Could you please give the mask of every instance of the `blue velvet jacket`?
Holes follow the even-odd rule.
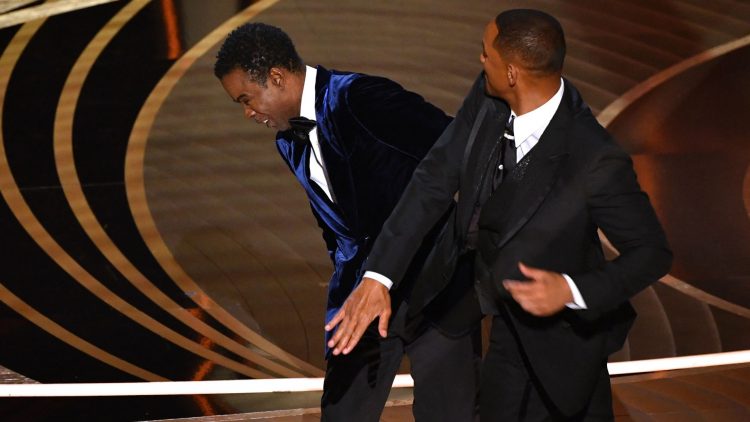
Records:
[[[309,166],[310,144],[292,140],[287,131],[277,133],[276,143],[279,152],[307,193],[313,213],[321,228],[334,268],[329,284],[325,322],[329,321],[339,309],[361,278],[363,263],[384,222],[396,204],[417,165],[450,122],[451,118],[417,94],[410,92],[391,80],[362,74],[331,71],[319,66],[317,70],[315,103],[317,130],[321,153],[328,176],[329,187],[336,202],[332,203],[316,183],[310,179]],[[406,296],[411,287],[411,279],[419,268],[414,268],[404,280],[400,280],[398,291],[391,292],[392,296]],[[415,260],[414,267],[419,267],[422,263]]]

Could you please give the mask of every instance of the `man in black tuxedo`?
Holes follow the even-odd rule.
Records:
[[[450,277],[457,262],[474,259],[475,289],[464,289],[468,298],[475,293],[483,313],[493,315],[489,348],[481,369],[480,410],[482,421],[539,420],[613,420],[607,356],[621,347],[635,316],[628,299],[669,271],[672,257],[662,229],[645,193],[639,188],[630,158],[598,123],[572,84],[561,77],[565,48],[563,31],[556,19],[541,11],[520,9],[501,12],[485,29],[480,60],[484,68],[452,123],[422,161],[367,259],[366,269],[389,278],[398,286],[407,263],[425,233],[458,195],[457,210],[443,231],[413,291],[410,313],[442,306],[447,292],[462,291]],[[390,307],[388,289],[365,278],[328,326],[339,326],[329,344],[336,353],[351,353],[364,326]],[[479,314],[474,308],[462,305],[442,308],[446,319],[455,324],[472,324]],[[621,254],[612,261],[605,261],[596,229],[601,229]]]
[[[314,215],[322,231],[334,269],[329,283],[326,322],[337,312],[363,274],[363,263],[383,224],[397,202],[417,165],[452,119],[416,94],[385,78],[305,66],[287,35],[281,29],[261,23],[248,23],[229,34],[219,51],[214,71],[232,100],[242,105],[246,117],[277,130],[275,146],[307,194]],[[428,245],[419,251],[399,286],[391,289],[396,311],[390,320],[391,328],[381,339],[374,324],[365,334],[358,352],[345,355],[326,353],[327,367],[321,404],[323,419],[333,421],[378,421],[403,355],[409,355],[415,386],[414,415],[418,421],[473,421],[477,383],[476,348],[470,330],[450,338],[426,323],[417,324],[419,329],[406,335],[404,324],[412,281],[429,249]]]

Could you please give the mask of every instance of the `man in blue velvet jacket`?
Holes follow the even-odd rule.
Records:
[[[218,53],[215,73],[232,100],[243,106],[245,117],[277,130],[276,145],[281,155],[308,195],[312,210],[321,228],[335,269],[329,284],[326,323],[336,314],[362,276],[363,263],[384,222],[399,199],[415,168],[452,119],[416,94],[385,78],[304,66],[288,36],[278,28],[260,23],[248,23],[231,32]],[[391,293],[393,308],[380,315],[381,325],[390,320],[389,332],[371,326],[356,353],[345,355],[327,353],[328,362],[321,405],[323,420],[344,421],[378,421],[404,353],[409,356],[415,385],[414,415],[418,421],[473,421],[477,383],[475,332],[448,336],[424,322],[415,330],[405,328],[406,305],[412,282],[431,243],[427,241],[422,255],[413,261],[411,271]]]

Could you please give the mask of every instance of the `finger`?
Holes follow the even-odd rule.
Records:
[[[379,315],[378,329],[380,336],[384,338],[387,337],[388,329],[390,314],[391,314],[390,310],[386,310]]]
[[[335,349],[335,354],[341,353],[348,354],[357,344],[369,325],[375,317],[368,317],[366,312],[362,311],[356,316],[349,319],[346,326],[341,328],[345,331],[343,331]]]
[[[369,325],[368,320],[361,320],[354,329],[350,336],[348,338],[346,343],[342,343],[341,348],[345,355],[351,352],[358,343],[361,338]]]
[[[523,305],[527,300],[527,294],[524,293],[514,288],[509,288],[508,291],[513,299],[523,307]]]
[[[338,354],[340,352],[341,346],[347,337],[347,333],[351,330],[351,320],[346,319],[340,323],[333,336],[328,343],[328,347],[334,349],[334,354]]]
[[[334,354],[339,354],[335,351],[337,351],[337,345],[339,341],[340,337],[334,336],[328,341],[327,345],[329,349],[332,349]],[[337,332],[338,334],[338,329]]]
[[[532,312],[537,304],[539,296],[538,288],[535,287],[539,285],[526,282],[508,282],[509,285],[507,289],[514,301],[520,305],[525,311],[532,313]]]
[[[350,332],[345,333],[343,331],[340,336],[330,348],[334,348],[332,354],[337,355],[341,353],[345,350],[346,345],[349,343],[351,336]]]
[[[532,302],[525,300],[519,298],[519,299],[514,298],[521,308],[527,312],[533,314],[533,310],[534,306]]]
[[[503,286],[514,286],[522,284],[523,283],[519,280],[511,279],[504,279],[502,282]]]
[[[523,275],[530,279],[535,280],[540,278],[544,275],[546,271],[544,270],[532,267],[526,265],[519,261],[519,269]]]
[[[513,280],[504,280],[503,283],[504,288],[512,293],[527,294],[532,292],[536,289],[536,285],[528,281],[524,282]]]
[[[344,318],[346,314],[343,308],[340,311],[336,313],[332,319],[325,325],[325,331],[332,331]]]

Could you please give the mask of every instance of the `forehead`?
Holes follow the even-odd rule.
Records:
[[[493,43],[499,33],[497,26],[494,20],[492,20],[486,25],[483,36],[483,41],[486,47],[490,47]]]
[[[221,79],[222,84],[235,96],[236,96],[243,92],[249,91],[253,91],[260,88],[259,84],[255,81],[251,81],[246,72],[239,68],[236,68],[225,75]]]

